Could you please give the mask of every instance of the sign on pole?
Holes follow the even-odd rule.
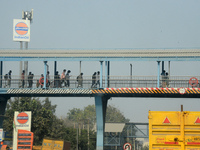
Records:
[[[15,111],[14,115],[13,128],[13,150],[17,150],[17,139],[18,131],[19,129],[31,131],[31,111],[27,111],[21,112]]]
[[[24,20],[18,19],[14,19],[13,22],[13,41],[21,41],[30,42],[30,20]]]
[[[132,150],[132,145],[129,143],[125,143],[123,147],[124,150]]]

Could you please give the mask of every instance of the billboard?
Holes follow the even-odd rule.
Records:
[[[19,129],[31,131],[31,111],[27,111],[21,112],[15,111],[14,115],[13,126],[13,150],[17,150],[17,139],[18,131]]]
[[[21,41],[30,42],[30,20],[24,20],[18,19],[14,19],[13,22],[13,41]]]

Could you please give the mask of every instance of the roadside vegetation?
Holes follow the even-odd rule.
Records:
[[[5,119],[3,125],[4,131],[13,132],[13,124],[14,112],[17,111],[21,112],[26,111],[31,111],[32,113],[31,131],[34,133],[34,145],[42,145],[43,138],[48,138],[58,140],[63,140],[71,142],[71,149],[75,149],[77,145],[77,140],[79,148],[83,149],[87,149],[89,142],[89,148],[94,150],[96,146],[96,134],[94,131],[94,127],[96,122],[96,118],[95,105],[89,105],[82,110],[77,108],[73,108],[63,117],[59,118],[55,115],[56,109],[56,105],[52,105],[48,97],[43,100],[38,99],[40,98],[20,97],[22,98],[15,98],[8,101],[6,110],[5,115]],[[106,122],[129,122],[129,119],[125,118],[123,114],[118,109],[113,106],[108,105],[107,109]],[[88,137],[89,133],[89,138]]]

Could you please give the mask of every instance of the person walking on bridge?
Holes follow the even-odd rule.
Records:
[[[10,70],[8,74],[8,86],[10,89],[11,85],[11,75],[12,71]]]
[[[59,88],[60,86],[60,76],[58,71],[57,70],[54,76],[54,86],[55,88]]]
[[[91,88],[95,88],[96,86],[96,72],[94,72],[92,76],[92,83]]]
[[[29,72],[28,79],[28,84],[29,84],[28,88],[32,88],[32,72]]]
[[[68,74],[72,72],[69,70],[68,69],[66,76],[65,75],[66,83],[66,87],[69,87],[70,85],[70,80],[69,82],[70,78],[70,75]]]
[[[84,73],[80,73],[80,74],[81,75],[77,76],[77,80],[78,84],[77,88],[81,87],[82,89],[83,85],[83,76],[82,78],[83,74]]]
[[[98,71],[96,77],[97,82],[96,83],[96,87],[99,86],[100,88],[100,71]]]
[[[65,75],[66,69],[64,69],[61,75],[61,88],[63,83],[64,85],[62,86],[66,86],[65,79]]]

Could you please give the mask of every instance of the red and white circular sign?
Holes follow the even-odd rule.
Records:
[[[182,87],[178,89],[180,94],[185,94],[186,92],[185,88]]]
[[[132,150],[132,147],[130,143],[125,143],[123,147],[124,150]]]
[[[198,79],[196,77],[192,77],[191,79],[190,77],[189,83],[192,87],[196,87],[198,84]]]
[[[28,117],[27,113],[23,112],[22,112],[17,115],[17,119],[18,123],[23,124],[25,124],[28,120],[29,117]]]

